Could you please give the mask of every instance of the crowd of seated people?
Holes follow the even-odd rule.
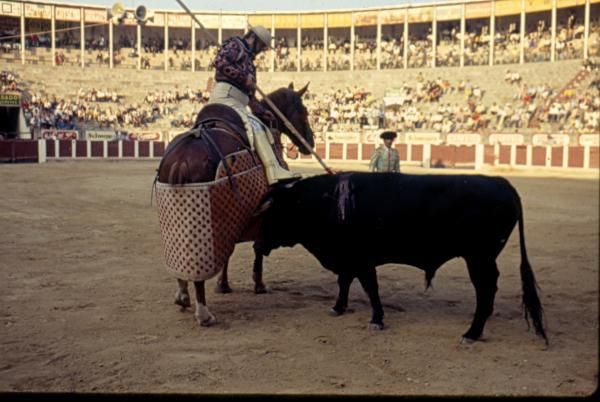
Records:
[[[339,38],[331,36],[328,41],[327,64],[327,68],[329,71],[344,70],[350,70],[351,60],[351,51],[349,38]]]
[[[403,130],[431,130],[444,133],[539,130],[540,124],[543,130],[558,130],[571,133],[598,132],[600,119],[599,66],[597,60],[591,59],[582,63],[582,69],[592,73],[584,88],[561,90],[548,84],[532,85],[526,82],[517,71],[506,68],[503,85],[511,86],[514,96],[509,100],[486,99],[485,89],[467,79],[454,82],[442,78],[426,79],[423,73],[419,73],[413,81],[400,83],[393,104],[386,104],[383,98],[376,97],[367,89],[355,86],[314,93],[309,90],[305,96],[310,122],[315,132],[359,130],[369,127]],[[190,128],[197,112],[208,100],[210,93],[206,90],[194,90],[188,86],[180,89],[177,85],[174,89],[149,91],[138,103],[125,104],[122,96],[113,90],[80,88],[75,97],[64,99],[42,91],[28,91],[29,96],[24,98],[24,110],[29,124],[37,128],[74,128],[83,123],[92,123],[102,127],[145,127],[157,123],[177,128]],[[0,73],[1,91],[20,90],[18,77],[10,71]],[[452,94],[452,103],[444,98]]]
[[[413,36],[409,38],[408,53],[408,68],[414,68],[431,67],[431,61],[433,48],[432,43],[432,39],[431,28],[429,28],[429,34],[422,36]]]
[[[512,23],[506,28],[502,29],[496,28],[494,39],[494,63],[499,64],[507,64],[518,63],[520,58],[520,35],[517,29],[517,23]]]
[[[455,25],[451,26],[448,26],[441,29],[436,46],[436,66],[457,66],[460,62],[460,27]]]
[[[14,73],[10,71],[0,71],[0,93],[9,92],[20,92],[21,90],[18,84],[18,76]]]
[[[90,90],[85,90],[84,88],[80,87],[77,93],[77,98],[80,100],[84,100],[88,102],[108,102],[119,103],[124,96],[118,94],[113,88],[112,90],[106,89],[99,89],[93,88]]]
[[[376,69],[377,57],[377,44],[374,38],[362,40],[355,44],[354,64],[354,68],[358,70],[369,70]]]
[[[323,60],[323,39],[315,39],[307,36],[302,38],[301,61],[301,67],[302,71],[323,71],[323,66],[322,62]]]
[[[553,128],[561,132],[572,133],[587,132],[598,133],[600,129],[600,81],[596,78],[586,87],[577,91],[571,90],[565,90],[542,108],[538,117],[541,122],[550,124]]]
[[[79,129],[83,123],[91,123],[94,127],[105,128],[130,127],[146,127],[161,118],[164,109],[156,105],[149,106],[134,104],[129,105],[111,104],[107,107],[103,107],[96,103],[89,103],[84,100],[67,100],[41,92],[31,92],[29,99],[23,102],[23,109],[26,120],[30,127],[40,129]]]
[[[381,41],[381,69],[399,69],[404,67],[404,43],[403,38],[394,38],[384,37]]]
[[[464,42],[464,61],[465,65],[486,65],[489,61],[490,38],[489,29],[489,23],[481,22],[477,22],[472,24],[467,23]]]

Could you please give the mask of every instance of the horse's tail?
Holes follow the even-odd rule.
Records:
[[[535,277],[528,259],[525,242],[523,210],[520,199],[517,194],[517,200],[519,208],[519,216],[518,220],[520,241],[521,263],[520,270],[523,294],[522,301],[524,316],[528,324],[530,316],[537,334],[543,338],[548,345],[548,339],[544,328],[543,309],[537,293],[538,287]]]

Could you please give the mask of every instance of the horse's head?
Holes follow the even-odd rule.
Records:
[[[298,91],[295,91],[292,83],[286,88],[281,88],[268,95],[270,100],[272,101],[308,144],[314,149],[314,135],[309,123],[307,110],[302,101],[302,97],[308,88],[308,84]],[[277,120],[278,126],[281,132],[285,133],[298,148],[301,153],[307,155],[311,153],[310,149],[307,149],[286,126],[282,120],[273,112]],[[270,108],[263,99],[262,104],[268,111]]]

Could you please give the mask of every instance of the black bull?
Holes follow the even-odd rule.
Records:
[[[370,300],[372,308],[371,327],[383,328],[383,309],[380,301],[375,266],[387,263],[409,264],[425,271],[428,286],[440,266],[454,257],[464,257],[470,277],[476,291],[476,310],[472,324],[462,338],[467,341],[477,340],[482,334],[486,320],[492,314],[499,273],[496,264],[496,258],[504,247],[516,223],[519,223],[523,304],[526,322],[530,317],[538,334],[548,342],[543,323],[543,311],[536,289],[537,285],[526,254],[521,200],[515,188],[504,178],[475,175],[413,175],[390,173],[346,173],[332,176],[323,175],[305,179],[293,184],[281,184],[274,187],[263,210],[261,237],[257,246],[257,255],[268,255],[270,251],[282,246],[290,247],[299,243],[318,259],[321,264],[338,275],[339,295],[331,313],[343,314],[347,307],[349,287],[354,278],[358,278]]]

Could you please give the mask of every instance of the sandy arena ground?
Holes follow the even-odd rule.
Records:
[[[182,313],[173,303],[177,282],[165,270],[156,210],[150,206],[151,185],[157,162],[51,162],[41,165],[0,165],[0,391],[75,392],[207,393],[447,395],[535,395],[566,396],[591,394],[598,387],[599,247],[599,174],[575,174],[490,171],[486,173],[506,176],[518,188],[524,203],[527,250],[539,284],[551,343],[548,349],[527,325],[521,314],[518,238],[516,230],[497,262],[501,273],[494,315],[487,323],[483,341],[463,347],[458,340],[470,323],[475,306],[474,291],[463,260],[451,260],[437,273],[432,289],[424,293],[424,274],[413,267],[388,264],[379,268],[380,291],[386,314],[386,329],[377,333],[366,328],[371,314],[367,297],[355,280],[349,297],[354,312],[334,319],[327,314],[337,295],[336,277],[300,246],[276,250],[265,261],[265,281],[271,293],[256,296],[252,290],[251,270],[253,255],[250,242],[238,245],[229,263],[233,294],[214,294],[214,279],[208,283],[208,305],[220,322],[212,328],[199,328],[190,309]],[[298,170],[317,173],[316,164],[292,164]],[[427,174],[425,169],[407,168],[403,170]],[[364,163],[353,168],[365,170]]]

